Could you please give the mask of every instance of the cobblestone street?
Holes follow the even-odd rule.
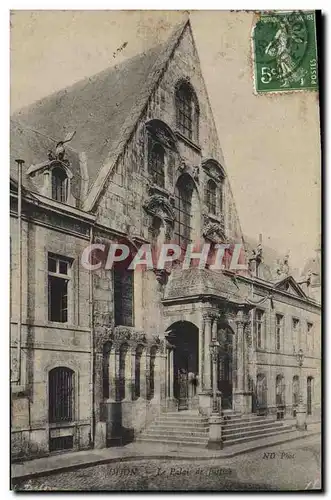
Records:
[[[124,490],[128,491],[159,490],[180,490],[184,491],[191,490],[288,490],[320,489],[321,485],[320,478],[320,436],[314,436],[307,439],[268,448],[239,456],[231,459],[198,460],[135,460],[94,466],[28,480],[17,484],[16,490]]]

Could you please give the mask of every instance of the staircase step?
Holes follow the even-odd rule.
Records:
[[[162,427],[170,429],[173,429],[174,427],[179,430],[194,429],[201,430],[205,430],[209,428],[209,424],[207,422],[205,423],[200,423],[194,424],[190,423],[188,424],[180,422],[175,427],[172,422],[170,422],[162,420],[158,420],[152,424],[158,427]]]
[[[280,428],[271,428],[263,429],[245,430],[239,429],[229,434],[223,434],[225,440],[230,440],[238,438],[254,436],[260,436],[263,434],[270,432],[281,432],[284,430],[284,426]]]
[[[173,421],[177,421],[194,422],[208,421],[208,417],[204,417],[197,415],[184,416],[180,417],[172,414],[171,415],[167,414],[163,414],[159,417],[165,420]]]
[[[255,426],[272,425],[270,424],[279,425],[283,425],[283,421],[269,420],[242,420],[244,421],[228,422],[224,422],[224,428],[226,429],[230,429],[238,427],[248,427]]]
[[[263,432],[264,430],[275,429],[275,430],[284,428],[284,424],[270,423],[265,423],[263,424],[256,425],[246,426],[248,425],[243,426],[237,425],[233,427],[229,428],[225,426],[224,425],[223,432],[226,435],[228,435],[239,432],[245,432],[258,431]]]
[[[225,439],[224,442],[224,446],[228,446],[232,445],[239,444],[255,440],[259,441],[272,436],[280,435],[291,432],[294,430],[291,428],[281,429],[283,430],[274,431],[270,431],[261,433],[257,439],[257,435],[251,436],[246,436],[233,439]]]
[[[255,414],[240,414],[231,416],[223,414],[223,416],[224,420],[228,421],[232,421],[251,420],[261,419],[268,420],[275,420],[275,417],[274,417],[270,415],[266,416]]]
[[[139,438],[139,439],[143,438],[147,438],[152,439],[158,443],[160,439],[166,441],[177,441],[199,443],[206,443],[208,440],[208,433],[207,435],[202,437],[196,436],[173,435],[155,435],[149,431],[145,431]]]
[[[165,444],[171,446],[180,447],[191,446],[199,448],[206,448],[207,444],[208,441],[204,442],[190,442],[175,440],[165,440],[161,438],[157,440],[158,445],[159,444]],[[136,440],[139,442],[145,442],[154,443],[156,442],[155,438],[141,437],[140,437]]]
[[[184,437],[188,436],[189,437],[200,437],[204,438],[209,435],[208,434],[208,429],[206,432],[192,431],[184,431],[178,432],[178,430],[172,430],[160,428],[150,427],[144,434],[147,432],[156,436],[167,436]]]

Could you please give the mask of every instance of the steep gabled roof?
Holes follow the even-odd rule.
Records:
[[[122,151],[147,103],[148,99],[177,43],[189,21],[185,21],[175,28],[167,42],[77,83],[45,98],[15,113],[12,117],[11,147],[15,154],[32,156],[34,164],[46,160],[47,151],[54,140],[62,140],[68,131],[76,130],[76,134],[67,151],[86,152],[89,181],[89,193],[85,202],[85,210],[92,209],[94,200],[101,190],[109,171]],[[34,140],[33,155],[22,149],[20,134],[38,135]]]

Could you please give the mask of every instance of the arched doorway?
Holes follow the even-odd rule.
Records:
[[[198,344],[199,330],[194,324],[186,321],[180,321],[173,324],[168,330],[168,337],[171,343],[175,347],[174,352],[174,396],[178,401],[178,410],[186,410],[190,408],[192,403],[192,399],[195,394],[194,387],[196,384],[196,378],[198,374],[199,367],[198,350]]]

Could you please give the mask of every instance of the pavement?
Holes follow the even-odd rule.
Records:
[[[161,492],[198,491],[265,491],[291,491],[322,490],[321,465],[321,434],[280,444],[269,446],[229,458],[207,458],[198,456],[185,458],[133,458],[129,460],[103,464],[97,463],[88,467],[82,467],[63,472],[56,472],[47,475],[18,480],[12,486],[15,491],[48,491],[97,492],[134,491],[138,492],[149,491]]]
[[[304,440],[310,437],[319,435],[321,431],[320,423],[309,424],[308,431],[295,430],[291,432],[232,446],[227,447],[222,450],[211,450],[200,448],[158,444],[138,443],[131,443],[125,446],[65,453],[28,461],[13,463],[11,467],[11,476],[13,484],[22,480],[85,468],[97,465],[126,462],[134,460],[166,460],[204,461],[235,457],[243,454],[297,440]]]

